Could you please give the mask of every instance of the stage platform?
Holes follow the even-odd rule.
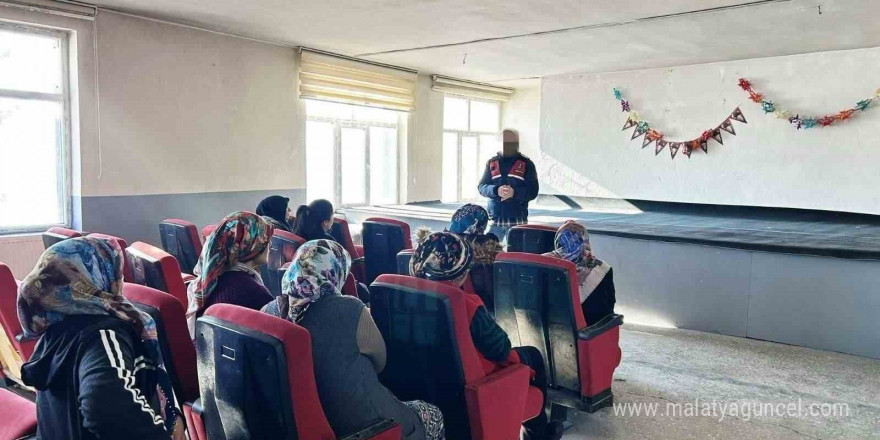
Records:
[[[530,211],[530,223],[557,225],[568,219],[583,221],[591,233],[630,238],[708,245],[729,248],[856,259],[880,260],[880,216],[808,210],[712,205],[703,205],[605,199],[575,199],[555,196],[541,196]],[[434,229],[448,222],[452,214],[460,205],[431,202],[414,204],[348,208],[345,213],[359,220],[372,216],[392,217],[408,221],[413,226],[423,223]]]
[[[880,256],[880,216],[788,209],[678,204],[671,203],[541,196],[530,211],[530,222],[557,225],[568,219],[581,220],[590,231],[594,252],[614,267],[619,313],[625,314],[627,322],[665,327],[674,327],[779,342],[876,358],[880,358]],[[406,221],[414,229],[423,225],[435,231],[444,229],[458,205],[437,203],[346,208],[345,215],[355,226],[369,217],[388,217]]]

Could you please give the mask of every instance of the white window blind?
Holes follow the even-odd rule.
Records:
[[[346,57],[301,48],[299,68],[299,98],[314,99],[403,111],[413,111],[415,107],[415,84],[417,76],[415,71],[361,61]]]
[[[432,90],[448,94],[462,96],[470,98],[477,98],[498,101],[509,101],[514,91],[514,89],[487,84],[452,78],[434,74]]]

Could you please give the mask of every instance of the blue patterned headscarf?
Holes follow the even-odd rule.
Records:
[[[122,250],[116,240],[106,240],[87,237],[81,237],[62,241],[52,246],[43,253],[32,272],[24,279],[18,290],[17,311],[24,333],[28,336],[40,336],[52,325],[60,322],[70,315],[101,315],[115,317],[132,325],[141,338],[151,366],[157,371],[157,392],[163,405],[162,413],[167,431],[171,432],[177,417],[170,380],[163,364],[157,339],[156,324],[148,314],[139,311],[122,295],[123,277],[123,263]]]
[[[293,322],[298,322],[308,310],[309,305],[318,301],[325,296],[341,295],[344,284],[348,276],[351,264],[351,258],[347,251],[339,244],[330,240],[320,239],[307,242],[299,248],[290,266],[282,278],[282,296],[286,296],[288,301],[287,319]]]
[[[412,276],[437,281],[445,281],[456,280],[467,274],[471,267],[472,261],[472,252],[470,244],[454,233],[446,232],[438,232],[430,235],[416,247],[410,262],[410,272]]]
[[[483,207],[473,204],[466,204],[460,208],[453,214],[451,222],[447,230],[457,234],[468,235],[483,234],[488,226],[489,216],[488,212]]]

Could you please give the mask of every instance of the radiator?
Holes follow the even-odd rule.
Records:
[[[16,278],[20,280],[30,273],[44,249],[41,235],[37,234],[0,236],[0,262],[9,266]]]

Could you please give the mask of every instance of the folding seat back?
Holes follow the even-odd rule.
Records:
[[[176,260],[172,255],[158,248],[143,242],[135,242],[126,249],[127,257],[132,277],[131,282],[153,288],[170,294],[179,300],[185,309],[189,304],[183,276]]]
[[[443,413],[447,437],[457,439],[517,439],[522,421],[537,416],[541,400],[540,392],[528,385],[529,369],[522,365],[511,365],[486,377],[471,338],[468,322],[464,294],[461,290],[446,284],[399,275],[382,275],[371,286],[371,313],[385,341],[387,349],[387,363],[380,379],[402,401],[418,399],[437,405]]]
[[[183,273],[192,274],[201,252],[202,248],[202,239],[196,226],[192,223],[184,220],[176,219],[167,219],[162,221],[159,225],[162,247],[165,251],[175,257]]]
[[[294,255],[300,246],[305,243],[304,239],[287,231],[275,230],[270,243],[270,247],[268,259],[268,263],[261,267],[260,271],[265,285],[274,297],[281,294],[281,282],[283,275],[282,267],[287,263],[293,260]]]
[[[194,347],[190,339],[185,316],[186,310],[178,300],[169,294],[149,287],[131,283],[124,283],[123,294],[135,307],[151,316],[156,324],[160,347],[164,363],[170,377],[177,398],[181,403],[195,401],[199,396],[199,386],[196,368],[196,355]]]
[[[45,249],[47,249],[56,243],[69,239],[83,236],[82,232],[62,227],[53,227],[42,233],[42,239]]]
[[[396,258],[397,266],[397,274],[402,275],[410,275],[410,264],[414,251],[413,249],[404,249],[398,253]]]
[[[212,440],[276,439],[331,440],[336,438],[323,412],[316,388],[309,334],[305,329],[288,321],[249,309],[226,304],[210,306],[198,321],[196,347],[200,376],[201,408],[206,437]],[[389,420],[382,420],[351,438],[391,440],[400,438],[399,426]]]
[[[494,276],[492,264],[480,263],[474,263],[470,270],[468,279],[471,291],[479,296],[482,300],[488,312],[494,316]]]
[[[13,275],[10,269],[7,265],[0,263],[0,322],[10,342],[21,358],[21,362],[25,362],[31,357],[38,338],[24,338],[21,325],[17,313],[17,294],[18,284]]]
[[[507,239],[507,250],[510,252],[520,252],[536,254],[542,254],[554,250],[555,246],[555,236],[558,229],[551,226],[530,224],[516,226],[510,229]]]
[[[372,283],[380,274],[393,274],[397,272],[396,256],[402,250],[412,248],[412,244],[409,225],[397,220],[381,218],[369,218],[363,222],[363,233],[364,253],[366,268],[366,275],[367,283]]]
[[[37,425],[37,418],[36,405],[32,402],[6,389],[0,388],[0,414],[2,414],[3,421],[0,425],[0,439],[7,440],[23,439],[27,437],[36,435]]]
[[[334,217],[334,222],[330,232],[330,235],[349,252],[352,259],[352,266],[351,271],[354,275],[357,281],[362,282],[366,282],[363,251],[363,247],[355,245],[352,239],[349,225],[346,219],[338,217]]]
[[[127,242],[122,238],[106,234],[98,233],[92,233],[87,235],[89,237],[112,241],[115,241],[120,248],[123,252],[123,257],[124,261],[123,263],[124,279],[129,282],[132,278],[128,262],[127,254],[124,252],[127,247]]]
[[[207,239],[216,229],[218,225],[214,224],[204,226],[201,230],[201,241],[204,243]]]
[[[621,354],[618,342],[622,315],[610,315],[595,323],[585,322],[579,298],[576,268],[571,262],[555,258],[523,253],[500,253],[496,259],[494,265],[495,320],[509,336],[514,346],[535,346],[543,354],[551,386],[574,393],[578,396],[581,409],[592,412],[612,403],[611,385],[615,368],[619,365]]]

